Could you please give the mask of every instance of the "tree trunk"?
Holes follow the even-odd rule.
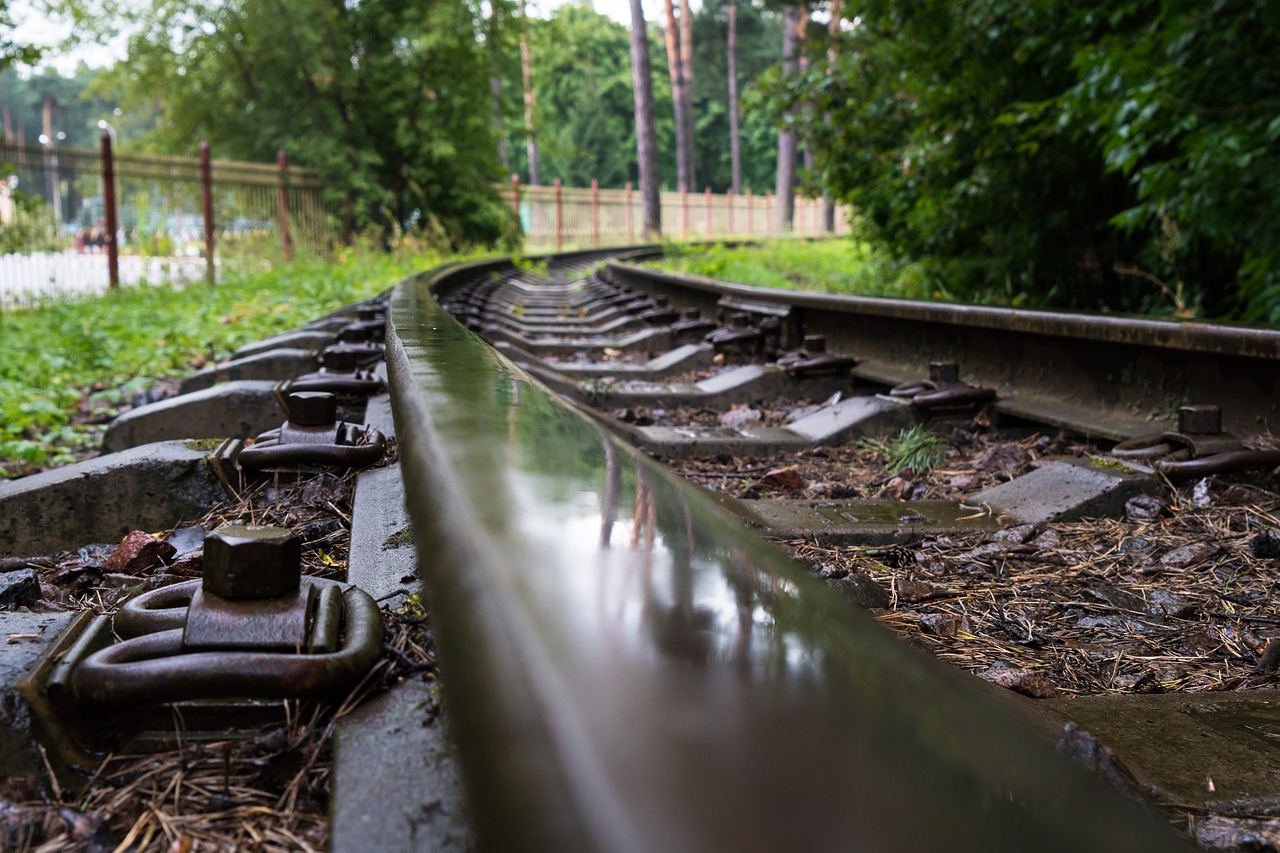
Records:
[[[540,185],[538,148],[534,118],[535,104],[535,95],[532,83],[532,68],[530,51],[528,41],[528,20],[525,0],[520,0],[519,7],[522,24],[520,39],[520,51],[522,71],[526,135],[529,166],[529,184]]]
[[[631,24],[630,39],[639,182],[642,203],[643,227],[647,239],[655,239],[661,236],[661,217],[656,137],[653,116],[653,102],[652,81],[646,25],[641,0],[630,0]]]
[[[692,186],[689,161],[687,156],[689,131],[685,123],[686,113],[684,103],[686,90],[681,56],[680,33],[676,19],[674,0],[664,0],[664,38],[671,84],[676,140],[677,188],[683,192],[691,191]]]
[[[842,7],[842,0],[829,0],[830,20],[828,26],[828,34],[829,38],[827,51],[828,71],[828,77],[835,74],[839,55],[839,41],[841,33]],[[824,181],[823,205],[822,212],[823,228],[825,232],[830,234],[835,232],[835,204]],[[824,124],[830,125],[832,121],[831,113],[824,114]]]
[[[731,163],[731,182],[732,190],[735,195],[741,195],[742,189],[740,122],[736,52],[737,25],[736,0],[727,0],[728,21],[726,38],[728,95]]]
[[[776,177],[775,221],[778,233],[782,234],[791,231],[794,219],[794,194],[797,160],[797,140],[795,130],[787,124],[779,132]],[[782,47],[784,78],[794,77],[798,69],[797,36],[804,23],[805,17],[800,7],[793,6],[785,8]],[[784,114],[784,121],[791,118],[791,109]]]
[[[696,134],[693,109],[693,14],[690,7],[690,0],[681,0],[680,37],[680,57],[683,88],[683,102],[685,133],[684,143],[687,166],[687,188],[691,193],[697,188],[695,146]]]
[[[510,172],[510,159],[507,145],[503,104],[503,85],[500,69],[501,52],[498,45],[501,22],[500,13],[501,5],[495,1],[492,6],[488,36],[488,43],[491,66],[491,99],[495,130],[498,140],[498,149],[499,159],[505,172]]]

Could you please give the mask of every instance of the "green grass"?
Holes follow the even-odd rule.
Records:
[[[20,311],[0,312],[0,478],[67,461],[75,449],[90,446],[98,439],[95,430],[73,424],[78,414],[109,411],[161,376],[184,374],[258,338],[291,329],[344,305],[380,293],[411,273],[437,265],[446,259],[438,253],[421,248],[388,254],[367,248],[345,251],[332,261],[304,260],[230,270],[216,287],[191,285],[182,290],[169,286],[128,287],[90,300]]]
[[[919,266],[895,261],[869,244],[844,238],[820,241],[778,240],[758,245],[738,247],[714,246],[707,249],[669,246],[667,258],[655,265],[663,269],[759,286],[819,291],[844,294],[922,299],[945,299],[949,296],[932,283]]]
[[[902,430],[896,439],[886,440],[871,438],[861,440],[857,446],[876,453],[884,464],[887,471],[897,474],[906,469],[916,474],[926,473],[939,465],[946,457],[948,442],[942,438],[929,433],[918,425],[906,430]]]

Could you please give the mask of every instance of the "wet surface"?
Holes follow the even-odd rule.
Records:
[[[480,778],[476,818],[496,844],[533,834],[612,848],[820,846],[856,838],[901,849],[921,849],[937,836],[908,817],[927,801],[936,826],[947,825],[952,849],[1022,849],[1031,837],[1039,848],[1089,846],[1079,834],[1100,831],[1125,846],[1166,845],[1174,839],[1141,831],[1075,777],[954,673],[901,647],[798,567],[714,509],[688,485],[644,460],[556,401],[453,321],[421,290],[398,293],[392,317],[404,354],[390,356],[398,422],[416,424],[412,434],[400,431],[416,542],[437,559],[424,567],[429,587],[440,597],[440,637],[464,755]],[[848,807],[832,810],[825,799],[835,789]],[[1098,818],[1089,827],[1074,820],[1083,808]],[[547,826],[553,813],[572,825]]]

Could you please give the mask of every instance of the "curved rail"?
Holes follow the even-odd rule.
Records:
[[[601,431],[453,320],[432,295],[501,268],[486,262],[453,266],[404,282],[392,297],[387,357],[410,514],[447,681],[447,698],[481,847],[498,850],[924,850],[1178,850],[1173,833],[1053,750],[1050,739],[1008,699],[896,640],[681,481]]]
[[[807,333],[825,335],[829,348],[860,358],[854,375],[891,385],[925,374],[930,361],[962,361],[961,368],[969,381],[998,389],[1001,399],[996,408],[1009,414],[1073,429],[1083,434],[1118,440],[1153,431],[1153,423],[1173,420],[1180,406],[1194,403],[1221,405],[1226,429],[1241,435],[1257,434],[1280,422],[1280,330],[1180,322],[789,291],[735,284],[641,267],[616,260],[608,265],[615,283],[667,294],[674,304],[708,310],[725,296],[791,306],[793,321]]]

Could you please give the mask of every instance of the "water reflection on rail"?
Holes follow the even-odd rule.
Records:
[[[446,702],[458,738],[479,839],[489,849],[738,850],[793,849],[996,850],[1177,849],[1172,833],[1053,752],[1049,740],[967,678],[904,646],[722,512],[697,490],[620,444],[529,379],[441,310],[428,290],[492,268],[462,266],[399,288],[393,300],[388,358],[411,515],[445,669]]]

